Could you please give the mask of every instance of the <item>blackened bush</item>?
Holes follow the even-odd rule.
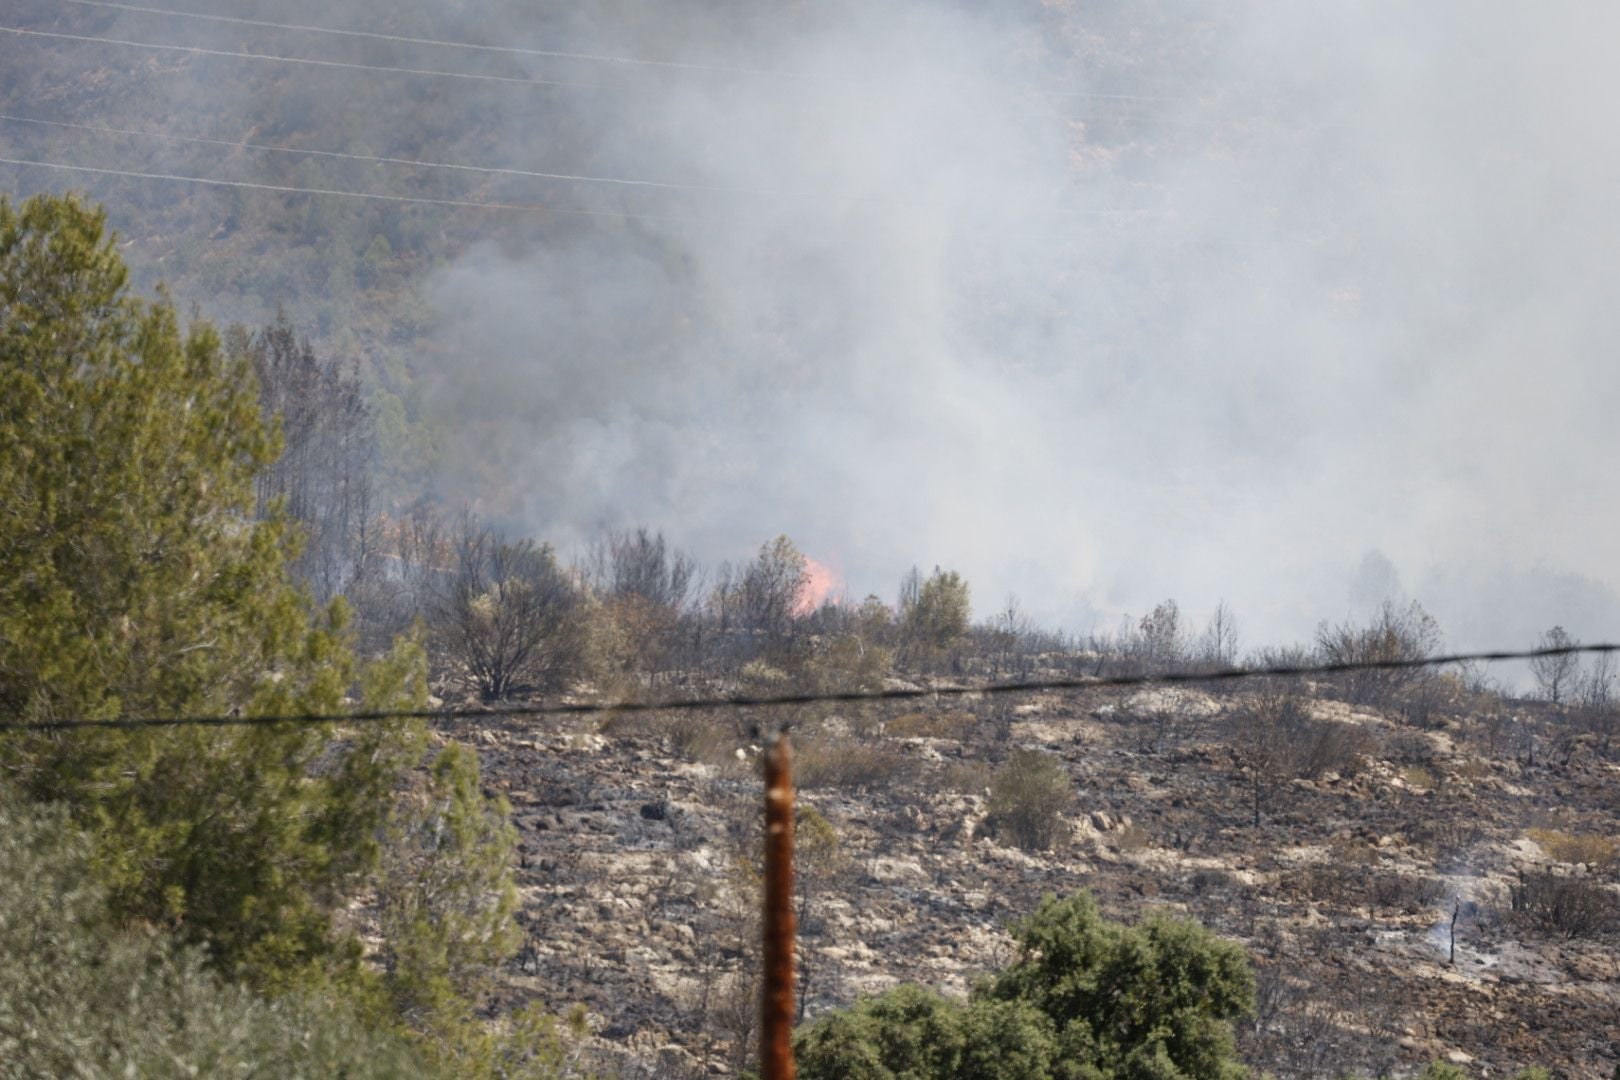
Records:
[[[910,770],[910,760],[898,749],[880,744],[861,741],[827,740],[805,742],[796,753],[796,772],[799,786],[805,789],[826,788],[858,789],[864,787],[892,786]]]
[[[1317,641],[1319,659],[1328,664],[1407,662],[1424,659],[1434,654],[1441,644],[1442,636],[1437,622],[1415,601],[1403,608],[1388,600],[1365,627],[1344,623],[1334,626],[1324,623],[1318,628]],[[1432,669],[1412,667],[1349,672],[1337,678],[1348,701],[1380,705],[1390,703],[1401,692],[1435,679]]]
[[[537,546],[527,540],[512,542],[468,520],[455,549],[454,568],[435,603],[431,627],[437,644],[453,662],[463,682],[487,701],[502,700],[521,693],[554,689],[585,672],[589,638],[584,594],[559,564],[550,546]]]
[[[1300,734],[1298,770],[1301,776],[1314,779],[1330,772],[1346,776],[1354,775],[1363,763],[1375,753],[1378,747],[1378,740],[1367,728],[1347,722],[1327,720],[1307,723]]]
[[[1376,908],[1396,910],[1410,915],[1434,908],[1445,895],[1445,885],[1439,880],[1431,877],[1407,875],[1395,872],[1374,873],[1367,882],[1367,893],[1370,901]]]
[[[1600,884],[1585,878],[1564,876],[1550,871],[1521,872],[1519,884],[1510,887],[1510,909],[1516,917],[1533,928],[1546,933],[1556,933],[1567,939],[1596,936],[1620,926],[1620,906],[1611,892]]]

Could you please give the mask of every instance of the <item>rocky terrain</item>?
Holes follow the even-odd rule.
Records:
[[[1299,712],[1292,726],[1266,727],[1264,693],[1153,690],[1128,694],[1100,690],[940,701],[937,706],[754,715],[615,717],[557,725],[488,725],[469,733],[483,753],[486,781],[509,798],[521,834],[524,949],[505,973],[503,1003],[537,999],[556,1009],[584,1005],[593,1031],[585,1058],[624,1076],[727,1075],[744,1066],[753,1023],[756,725],[794,723],[801,789],[801,933],[806,1016],[906,980],[957,993],[1011,957],[1006,927],[1046,894],[1091,889],[1110,914],[1130,920],[1155,905],[1190,915],[1244,944],[1256,963],[1260,1008],[1241,1033],[1247,1059],[1278,1076],[1400,1075],[1442,1058],[1494,1077],[1539,1064],[1571,1077],[1609,1077],[1620,1060],[1620,950],[1616,949],[1620,770],[1603,738],[1544,706],[1503,701],[1444,678],[1413,699],[1350,705],[1336,686],[1287,687]],[[998,768],[1019,748],[1055,755],[1071,782],[1051,850],[1024,850],[986,822]]]

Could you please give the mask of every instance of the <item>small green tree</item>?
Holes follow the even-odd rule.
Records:
[[[517,838],[506,802],[481,796],[476,754],[454,743],[441,750],[422,789],[406,801],[392,826],[379,897],[386,987],[397,1013],[415,1028],[426,1032],[436,1056],[463,1063],[460,1072],[471,1073],[488,1064],[495,1044],[470,1020],[498,966],[518,946],[517,895],[510,868]]]
[[[1238,1080],[1248,1074],[1237,1058],[1231,1021],[1252,1011],[1254,983],[1247,957],[1237,944],[1219,939],[1195,922],[1154,913],[1133,927],[1104,919],[1090,895],[1082,892],[1060,899],[1049,897],[1014,930],[1022,956],[990,985],[988,995],[994,999],[1027,1001],[1054,1022],[1063,1059],[1088,1063],[1095,1078],[1153,1077],[1168,1080]]]
[[[1231,1022],[1253,1008],[1253,977],[1241,947],[1214,937],[1198,924],[1155,914],[1134,927],[1103,919],[1088,894],[1079,893],[1062,900],[1050,897],[1014,931],[1023,952],[1019,960],[960,1005],[919,987],[903,987],[818,1019],[796,1034],[800,1073],[806,1080],[1170,1080],[1235,1080],[1248,1074],[1236,1056]]]
[[[932,574],[924,581],[915,569],[902,584],[900,618],[904,636],[910,650],[915,654],[941,651],[956,643],[967,631],[971,612],[970,593],[967,582],[956,571],[945,571],[936,566]]]
[[[1027,1004],[979,999],[961,1005],[929,990],[910,985],[861,1001],[847,1011],[836,1012],[808,1026],[795,1037],[800,1074],[807,1080],[932,1080],[1034,1080],[1054,1076],[1056,1045],[1049,1020]]]
[[[1460,1066],[1449,1062],[1436,1061],[1429,1064],[1420,1075],[1419,1080],[1470,1080],[1470,1075],[1467,1070]]]
[[[1046,751],[1013,750],[1006,763],[993,774],[986,825],[992,832],[1019,847],[1029,850],[1048,850],[1057,843],[1065,828],[1063,814],[1074,803],[1070,779],[1060,759]]]

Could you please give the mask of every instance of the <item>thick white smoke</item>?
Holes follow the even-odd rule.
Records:
[[[860,4],[727,27],[658,5],[592,28],[606,40],[676,43],[693,55],[770,70],[776,77],[620,71],[631,93],[580,99],[574,130],[590,132],[594,163],[631,175],[747,191],[603,196],[588,205],[649,216],[558,229],[545,244],[481,248],[435,278],[429,291],[448,359],[432,376],[431,408],[451,422],[445,484],[503,491],[500,509],[566,546],[600,526],[649,522],[707,558],[738,557],[780,531],[847,575],[853,590],[889,592],[905,566],[941,562],[967,574],[982,612],[1013,591],[1036,617],[1077,628],[1175,596],[1196,615],[1227,599],[1251,642],[1297,637],[1352,610],[1364,555],[1377,549],[1459,645],[1524,642],[1556,621],[1589,638],[1620,628],[1609,464],[1617,460],[1616,272],[1620,73],[1605,55],[1620,28],[1620,9],[1455,1],[1421,6],[1244,4],[1048,5],[1029,19],[1018,5]]]

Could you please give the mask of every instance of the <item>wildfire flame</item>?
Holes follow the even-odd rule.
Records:
[[[806,577],[796,599],[793,611],[795,616],[808,616],[830,600],[835,601],[843,590],[844,582],[839,574],[824,564],[806,556],[805,561]]]

